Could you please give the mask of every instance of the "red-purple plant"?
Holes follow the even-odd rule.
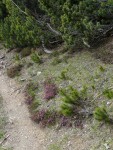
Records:
[[[54,84],[50,78],[48,80],[44,82],[44,99],[49,100],[52,98],[54,98],[56,96],[57,92],[58,91],[56,86],[55,83]]]
[[[31,119],[36,122],[40,124],[41,127],[44,127],[49,126],[55,124],[57,116],[56,118],[56,112],[43,109],[41,110],[40,110],[36,113],[32,115]]]
[[[83,124],[82,120],[77,118],[78,119],[75,119],[71,117],[66,117],[61,114],[57,113],[59,112],[53,111],[43,109],[41,110],[40,110],[32,115],[31,119],[35,122],[39,124],[41,128],[42,126],[43,128],[53,125],[55,125],[58,121],[59,126],[57,127],[61,128],[64,127],[71,128],[69,127],[74,127],[78,128],[83,129]]]
[[[60,125],[60,127],[72,127],[72,122],[71,118],[63,116],[60,116],[59,120],[60,119],[59,121]]]

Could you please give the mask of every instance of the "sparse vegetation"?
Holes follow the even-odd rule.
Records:
[[[41,105],[39,100],[35,99],[34,99],[29,107],[30,111],[35,112],[36,112],[39,106],[40,105]]]
[[[33,83],[31,82],[27,84],[24,92],[25,92],[25,101],[27,105],[28,103],[28,107],[29,105],[32,109],[32,106],[35,107],[34,104],[35,103],[36,105],[39,104],[36,100],[36,103],[34,102],[35,100],[35,92],[38,88],[38,83]]]
[[[57,144],[51,144],[48,149],[49,150],[61,150],[61,146]]]
[[[60,79],[66,80],[69,79],[68,74],[67,76],[68,70],[69,69],[66,69],[62,71],[60,77]]]
[[[40,124],[41,127],[44,127],[54,125],[56,122],[56,117],[57,119],[56,114],[56,113],[57,112],[53,111],[42,109],[43,110],[38,110],[37,113],[36,113],[33,115],[32,115],[31,119],[36,122]]]
[[[44,99],[49,100],[50,100],[50,99],[55,97],[58,91],[56,84],[53,82],[51,78],[49,78],[45,80],[44,85]]]
[[[62,62],[62,59],[58,57],[55,57],[52,62],[52,65],[56,65]]]

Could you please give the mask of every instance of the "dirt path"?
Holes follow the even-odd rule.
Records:
[[[0,93],[2,96],[4,100],[4,104],[5,110],[7,114],[8,118],[7,133],[9,136],[5,144],[6,147],[13,147],[13,150],[41,150],[45,149],[44,146],[44,141],[45,135],[43,131],[39,128],[31,121],[29,117],[29,113],[27,107],[24,103],[24,97],[22,93],[14,92],[14,88],[15,90],[17,87],[17,86],[13,80],[9,80],[8,78],[3,75],[1,75],[0,78]]]

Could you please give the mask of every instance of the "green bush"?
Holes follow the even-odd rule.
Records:
[[[37,24],[35,20],[31,15],[27,16],[20,11],[11,1],[7,0],[5,0],[4,4],[5,4],[8,11],[8,16],[4,18],[4,22],[3,20],[1,28],[1,33],[2,37],[1,37],[6,43],[6,47],[21,47],[32,46],[36,46],[40,44],[40,38],[39,38],[41,34],[41,30],[39,26]]]
[[[73,46],[82,45],[84,44],[88,46],[89,48],[89,44],[92,44],[92,42],[96,42],[96,37],[98,41],[100,36],[101,37],[104,32],[104,30],[107,26],[107,30],[109,27],[109,25],[113,23],[112,17],[113,9],[113,2],[110,0],[106,1],[92,0],[76,0],[78,1],[70,0],[56,0],[58,1],[52,0],[48,0],[48,2],[45,0],[39,0],[41,7],[51,18],[51,22],[54,28],[55,28],[61,32],[62,33],[62,37],[69,47],[73,48]]]
[[[83,88],[83,90],[79,91],[71,86],[69,86],[68,89],[62,89],[61,88],[60,93],[62,96],[62,100],[61,98],[62,102],[61,109],[61,113],[66,116],[71,116],[76,114],[77,112],[78,114],[78,108],[84,107],[83,106],[83,102],[85,98],[86,100],[87,94],[86,88]]]
[[[110,120],[109,116],[105,107],[97,107],[94,112],[94,118],[97,120],[101,121],[110,122]]]
[[[104,96],[105,96],[109,99],[113,99],[113,91],[111,89],[107,89],[103,91]]]
[[[24,1],[20,0],[13,0],[19,7],[18,9],[12,1],[6,0],[1,0],[0,5],[0,38],[6,42],[6,47],[20,47],[33,46],[37,46],[41,44],[41,39],[44,38],[45,44],[49,45],[51,41],[56,41],[56,39],[61,42],[65,42],[66,46],[73,50],[77,45],[81,46],[85,45],[89,47],[100,40],[106,36],[110,36],[111,28],[113,21],[112,15],[113,13],[113,4],[112,0],[103,1],[99,0],[75,0],[77,1],[71,0],[44,0],[37,1],[35,0],[31,1],[25,0]]]
[[[39,63],[40,64],[42,62],[40,56],[35,52],[34,51],[31,55],[31,60],[35,63]]]

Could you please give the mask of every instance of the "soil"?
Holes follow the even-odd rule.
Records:
[[[6,129],[9,136],[4,146],[7,147],[13,147],[14,150],[39,150],[43,149],[45,134],[40,128],[37,128],[37,125],[32,122],[29,116],[29,113],[27,108],[24,102],[24,96],[20,93],[15,92],[15,88],[16,90],[18,88],[16,84],[12,80],[6,79],[8,78],[3,75],[1,75],[0,78],[0,93],[2,96],[4,100],[4,105],[5,111],[7,115],[8,119],[8,123]]]

